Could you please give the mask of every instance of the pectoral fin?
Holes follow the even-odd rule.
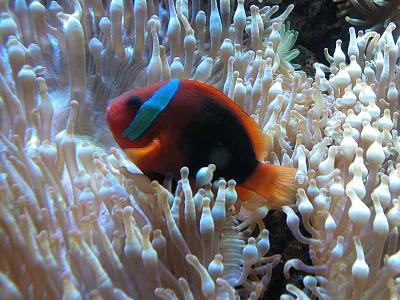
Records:
[[[140,148],[128,148],[124,149],[125,152],[128,157],[132,162],[137,163],[142,160],[146,159],[150,159],[156,157],[159,153],[161,149],[161,145],[160,140],[156,138],[156,139],[151,140],[153,141],[148,145],[144,147]]]

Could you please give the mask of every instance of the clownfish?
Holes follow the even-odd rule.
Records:
[[[255,121],[248,116],[239,106],[217,89],[197,81],[172,79],[149,86],[131,90],[112,100],[106,111],[105,117],[114,138],[118,144],[143,173],[151,177],[172,173],[175,180],[180,178],[180,168],[185,165],[195,174],[199,169],[212,163],[217,167],[214,176],[218,178],[234,179],[237,183],[236,190],[242,203],[255,204],[243,206],[248,209],[254,209],[264,204],[271,208],[294,204],[296,198],[297,184],[294,179],[297,169],[263,163],[266,152],[265,136]]]

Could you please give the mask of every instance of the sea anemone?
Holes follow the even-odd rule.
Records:
[[[299,172],[308,183],[306,188],[298,190],[298,206],[305,228],[312,237],[304,237],[299,230],[297,217],[289,207],[282,208],[288,216],[287,223],[298,240],[309,245],[312,266],[305,266],[301,261],[294,259],[285,264],[285,275],[290,276],[289,271],[292,267],[314,273],[314,277],[308,276],[304,278],[304,285],[319,299],[388,299],[399,296],[399,282],[396,278],[399,274],[400,257],[398,231],[400,211],[397,179],[399,175],[398,153],[398,69],[397,65],[399,40],[395,43],[392,33],[396,26],[391,22],[381,36],[374,32],[366,33],[360,32],[357,39],[354,28],[350,28],[350,41],[346,57],[338,40],[333,57],[326,50],[326,57],[331,66],[315,64],[316,72],[313,85],[308,94],[313,100],[309,110],[306,118],[295,113],[303,124],[299,124],[301,142],[297,144],[297,156]],[[301,296],[301,290],[288,285],[289,291]],[[325,72],[330,73],[328,81]]]
[[[280,255],[265,257],[269,249],[268,233],[261,221],[269,210],[263,207],[240,225],[233,213],[236,200],[235,181],[218,180],[216,189],[211,189],[213,165],[201,169],[198,174],[198,187],[194,197],[187,178],[188,168],[182,168],[182,177],[174,194],[168,181],[162,186],[156,182],[151,183],[118,149],[108,147],[114,143],[103,121],[104,110],[108,100],[128,89],[171,78],[190,78],[212,84],[221,89],[225,86],[238,98],[240,94],[226,74],[234,71],[238,81],[262,74],[253,63],[256,51],[261,64],[268,36],[275,36],[268,50],[271,62],[279,42],[279,32],[273,29],[285,20],[292,7],[276,18],[271,19],[277,8],[254,9],[249,38],[243,38],[246,24],[246,15],[241,1],[231,23],[232,11],[229,0],[221,3],[221,17],[214,0],[209,14],[200,10],[200,3],[192,3],[190,20],[187,1],[180,1],[163,4],[135,0],[134,6],[117,0],[106,4],[79,2],[51,3],[47,8],[39,2],[16,1],[9,6],[4,3],[2,12],[1,110],[1,229],[3,257],[1,282],[3,298],[80,298],[95,297],[123,299],[153,297],[235,298],[239,295],[256,298],[262,295],[270,280],[273,267],[280,261]],[[259,232],[258,237],[250,236],[255,229]],[[255,51],[247,51],[251,44]]]
[[[53,1],[46,8],[40,1],[17,1],[0,3],[0,52],[0,233],[1,240],[0,275],[1,296],[5,299],[102,299],[139,299],[160,297],[164,299],[211,299],[260,298],[266,290],[280,255],[267,256],[270,248],[268,232],[262,221],[268,213],[268,206],[241,215],[236,209],[241,206],[235,191],[235,182],[229,178],[213,180],[213,164],[198,170],[196,190],[190,187],[187,168],[181,167],[181,179],[173,192],[169,175],[163,183],[151,182],[117,149],[102,118],[109,99],[129,89],[173,78],[188,78],[204,82],[220,89],[256,120],[265,133],[267,144],[265,162],[297,167],[296,179],[300,185],[296,207],[283,207],[287,225],[297,240],[309,246],[312,266],[294,258],[285,263],[284,274],[289,279],[292,267],[314,275],[304,277],[304,290],[289,283],[283,299],[318,297],[322,299],[389,299],[399,295],[400,246],[399,241],[400,207],[400,143],[398,135],[399,101],[398,41],[393,38],[394,23],[389,24],[383,34],[350,31],[350,42],[346,56],[339,41],[332,57],[326,50],[329,66],[315,63],[316,73],[313,79],[284,61],[296,53],[290,51],[295,35],[281,28],[293,7],[289,6],[281,15],[273,17],[279,7],[252,8],[247,15],[241,0],[234,11],[230,0],[213,1],[204,4],[200,1],[120,1]],[[302,234],[297,209],[308,235]]]
[[[397,0],[362,0],[358,1],[346,0],[332,0],[333,2],[338,3],[338,17],[344,17],[346,21],[351,24],[368,30],[381,32],[387,26],[390,21],[394,22],[399,20],[399,6],[400,2]]]

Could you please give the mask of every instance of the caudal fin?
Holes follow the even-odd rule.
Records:
[[[266,204],[269,208],[276,207],[289,206],[295,203],[297,190],[299,186],[295,179],[295,176],[297,169],[289,167],[270,165],[271,164],[260,163],[251,176],[237,187],[238,196],[245,208],[253,210],[259,207],[263,204]]]

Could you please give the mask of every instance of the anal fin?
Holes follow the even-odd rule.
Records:
[[[253,211],[264,205],[266,205],[266,202],[264,198],[251,190],[250,190],[239,185],[237,186],[236,187],[236,191],[240,200],[240,206],[244,208],[249,211]]]
[[[277,166],[268,164],[260,163],[250,177],[240,184],[238,188],[238,195],[243,197],[241,202],[249,202],[246,208],[249,209],[253,209],[259,207],[261,202],[260,197],[261,197],[266,205],[271,208],[276,207],[289,206],[295,204],[297,189],[301,186],[296,182],[295,177],[297,170],[296,168],[281,166]]]

